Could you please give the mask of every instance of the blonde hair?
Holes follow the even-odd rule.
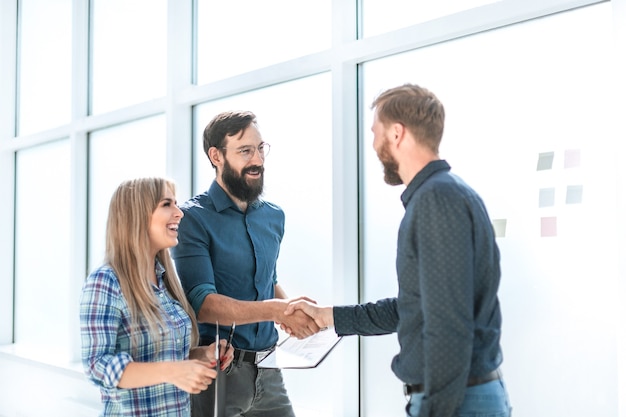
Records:
[[[131,352],[138,341],[138,330],[142,325],[147,326],[154,340],[160,340],[159,327],[165,328],[160,305],[151,286],[150,279],[155,270],[155,260],[150,253],[150,241],[148,231],[152,215],[168,189],[175,195],[175,184],[167,179],[151,177],[130,180],[121,183],[111,198],[106,230],[106,261],[114,270],[118,278],[123,295],[129,307],[131,318]],[[169,248],[158,251],[156,258],[164,268],[163,283],[173,298],[178,301],[190,317],[192,324],[191,347],[198,345],[198,329],[194,311],[187,300],[170,256]]]

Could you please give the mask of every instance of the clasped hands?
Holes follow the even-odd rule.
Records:
[[[285,310],[283,314],[283,320],[278,323],[281,329],[291,336],[301,339],[311,336],[321,330],[334,325],[332,311],[332,307],[318,306],[317,302],[307,297],[303,296],[285,301]]]

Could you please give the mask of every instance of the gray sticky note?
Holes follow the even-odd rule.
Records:
[[[537,167],[537,171],[545,170],[549,170],[552,169],[553,162],[554,158],[554,152],[546,152],[544,153],[539,153],[538,158]]]

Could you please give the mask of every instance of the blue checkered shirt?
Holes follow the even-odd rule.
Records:
[[[164,270],[158,262],[156,266],[158,287],[153,287],[156,298],[160,301],[163,319],[167,326],[161,333],[158,350],[156,341],[150,334],[147,327],[141,327],[137,345],[131,354],[130,347],[130,318],[128,306],[122,294],[118,279],[112,268],[107,265],[98,268],[89,275],[84,283],[80,306],[80,317],[83,367],[89,379],[99,387],[104,408],[102,416],[190,416],[190,401],[189,394],[173,385],[165,383],[141,388],[123,389],[117,387],[127,365],[132,361],[143,362],[176,361],[188,359],[190,347],[191,327],[190,318],[178,302],[173,299],[163,284],[162,278]]]

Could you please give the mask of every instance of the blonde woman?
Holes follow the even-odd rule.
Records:
[[[106,256],[104,264],[92,272],[84,283],[80,306],[80,314],[82,345],[82,361],[86,374],[100,389],[104,408],[102,416],[190,416],[190,393],[195,394],[205,390],[216,376],[215,344],[198,348],[198,331],[195,316],[186,299],[170,257],[169,248],[177,244],[178,225],[183,215],[175,200],[175,184],[162,178],[143,178],[123,182],[114,193],[110,203],[106,234]],[[220,359],[222,370],[232,362],[233,352],[231,347]]]

